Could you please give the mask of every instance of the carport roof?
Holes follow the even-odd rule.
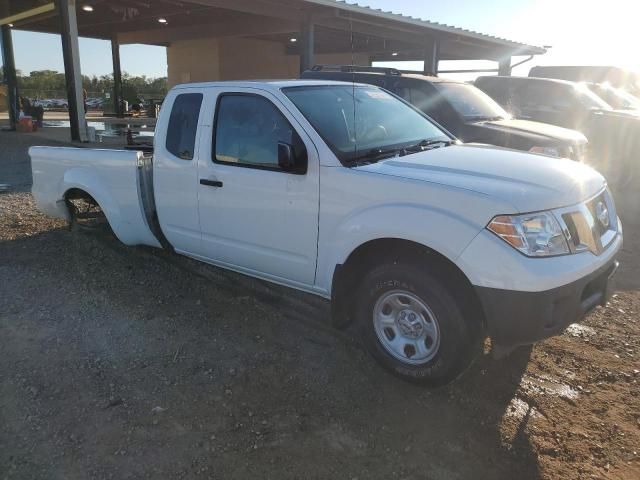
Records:
[[[439,58],[443,60],[470,59],[498,60],[515,55],[534,55],[546,53],[544,48],[404,15],[338,0],[78,0],[77,18],[80,36],[110,40],[115,34],[121,43],[139,43],[157,45],[168,45],[175,41],[211,37],[256,37],[282,42],[290,52],[294,54],[298,46],[289,44],[289,36],[300,32],[301,23],[310,19],[317,27],[316,53],[348,51],[355,46],[355,50],[373,52],[373,59],[381,60],[390,59],[393,51],[394,60],[423,59],[425,45],[431,40],[437,40],[440,46]],[[35,16],[13,20],[16,29],[58,33],[60,28],[55,9],[51,9]],[[30,9],[52,6],[53,0],[0,0],[0,21]],[[88,13],[79,7],[93,6],[95,11]],[[168,20],[164,25],[157,22],[162,16]]]
[[[387,19],[392,21],[396,21],[418,26],[430,30],[464,35],[466,37],[492,41],[516,48],[524,55],[533,55],[546,53],[546,49],[539,46],[530,45],[523,43],[458,27],[431,21],[390,11],[385,11],[381,9],[376,9],[343,0],[302,0],[308,3],[312,3],[320,5],[332,6],[348,11],[361,12],[365,14]]]

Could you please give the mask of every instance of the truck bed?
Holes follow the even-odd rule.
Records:
[[[28,151],[32,161],[33,181],[32,193],[40,209],[52,216],[70,220],[70,215],[65,201],[67,193],[74,189],[84,191],[96,201],[106,216],[113,231],[120,241],[128,245],[146,245],[160,247],[160,243],[150,227],[154,213],[152,183],[150,181],[152,157],[145,157],[142,152],[136,151],[58,147],[33,147]]]

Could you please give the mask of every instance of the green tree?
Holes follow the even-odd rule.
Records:
[[[40,70],[31,72],[26,76],[17,71],[18,88],[22,94],[31,98],[66,98],[66,82],[64,74],[53,70]],[[145,76],[133,76],[123,73],[123,97],[131,103],[137,102],[142,98],[153,98],[164,97],[168,89],[167,78],[149,78]],[[90,96],[103,97],[113,92],[113,75],[93,76],[82,75],[82,86]],[[4,77],[0,66],[0,80]]]

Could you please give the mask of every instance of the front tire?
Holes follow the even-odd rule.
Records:
[[[367,349],[380,364],[403,379],[435,386],[445,384],[452,381],[468,368],[478,353],[482,338],[481,329],[465,316],[459,304],[447,286],[417,266],[400,263],[392,263],[376,267],[365,276],[358,293],[357,321]]]

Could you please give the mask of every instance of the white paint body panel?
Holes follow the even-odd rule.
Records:
[[[154,195],[159,222],[162,226],[162,230],[169,243],[179,250],[191,253],[200,253],[201,245],[200,220],[198,210],[198,166],[199,144],[197,135],[195,145],[194,158],[190,160],[179,159],[166,149],[166,134],[158,133],[154,139],[154,181]],[[156,127],[156,132],[166,132],[169,124],[169,115],[159,115]],[[170,112],[176,96],[172,91],[163,102],[163,112]],[[201,93],[200,89],[184,89],[179,93]],[[204,116],[202,108],[198,124],[200,130]]]
[[[586,200],[604,188],[604,179],[593,169],[570,161],[481,146],[450,146],[355,168],[345,168],[307,121],[281,91],[282,87],[339,82],[284,81],[280,82],[223,82],[177,86],[169,93],[157,125],[154,170],[155,197],[160,225],[166,237],[178,252],[200,260],[329,298],[335,269],[358,247],[376,239],[393,238],[409,240],[433,249],[455,263],[474,285],[525,291],[546,290],[575,281],[599,268],[616,254],[622,243],[621,233],[605,252],[597,257],[588,253],[549,258],[527,258],[484,229],[493,216],[543,210],[573,205]],[[65,216],[60,202],[67,188],[84,188],[99,201],[118,237],[126,244],[159,245],[144,220],[136,179],[137,153],[79,149],[33,148],[34,194],[41,209],[55,216]],[[215,98],[222,92],[250,91],[267,97],[286,116],[303,139],[309,152],[309,168],[305,176],[215,164],[211,160]],[[179,93],[202,92],[205,97],[199,120],[195,160],[188,162],[170,158],[163,146],[172,102]],[[201,178],[223,180],[224,188],[209,188],[198,183]]]
[[[622,247],[621,227],[611,245],[601,254],[597,256],[589,252],[545,258],[530,258],[507,246],[505,242],[487,230],[483,230],[464,251],[457,260],[457,264],[465,273],[473,285],[499,289],[529,292],[540,292],[563,286],[588,275],[611,261]]]
[[[64,195],[70,189],[77,188],[88,192],[99,204],[105,213],[112,229],[119,240],[128,245],[142,244],[159,247],[159,242],[150,231],[143,211],[137,177],[138,160],[142,154],[134,151],[56,147],[33,147],[29,149],[32,164],[33,180],[32,192],[39,208],[50,215],[68,220],[68,213],[64,204]]]
[[[223,181],[223,189],[197,184],[202,242],[202,248],[199,254],[213,262],[235,266],[249,272],[313,286],[316,269],[319,189],[319,159],[314,144],[301,127],[296,119],[275,96],[261,89],[237,87],[233,89],[208,89],[205,96],[205,119],[201,127],[198,172],[200,178]],[[213,114],[220,93],[248,94],[263,97],[276,106],[300,135],[306,147],[308,158],[307,174],[300,175],[221,164],[212,162]]]

